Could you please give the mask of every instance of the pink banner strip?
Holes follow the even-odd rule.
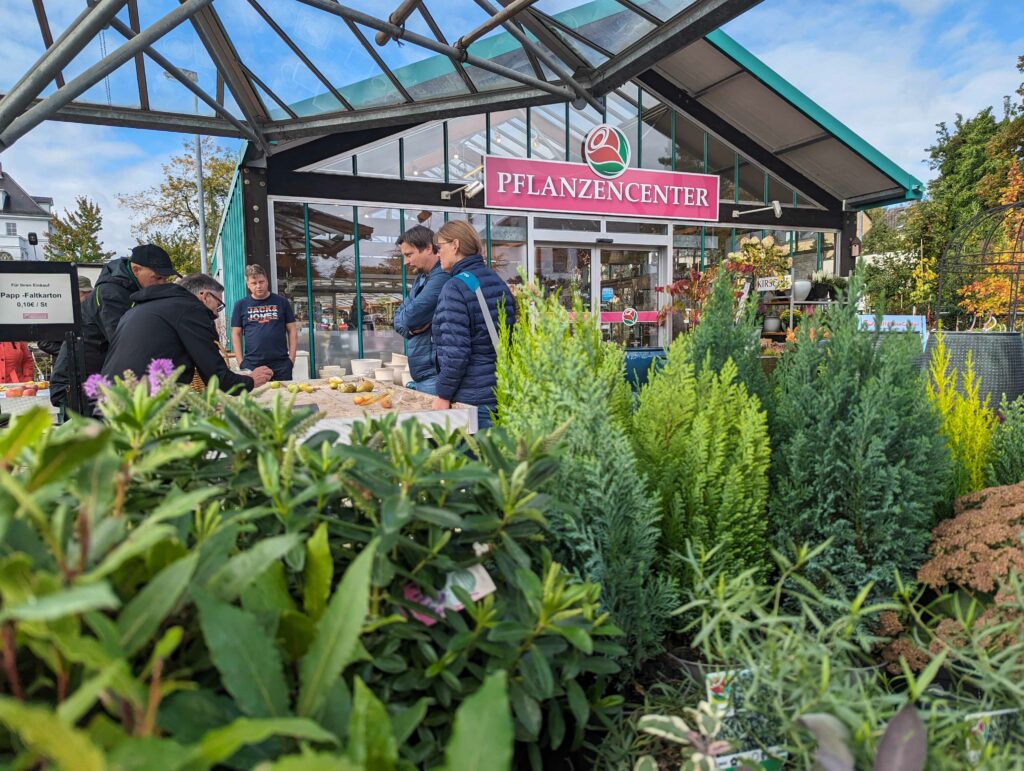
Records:
[[[623,312],[601,312],[600,317],[601,323],[622,323],[623,319]],[[658,312],[654,311],[639,311],[637,314],[637,323],[657,323],[658,319]]]

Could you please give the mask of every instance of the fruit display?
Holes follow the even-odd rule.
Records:
[[[38,392],[49,387],[49,382],[44,380],[42,381],[31,381],[26,383],[0,384],[0,394],[9,398],[26,397],[37,396]]]

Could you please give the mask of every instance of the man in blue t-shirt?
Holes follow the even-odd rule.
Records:
[[[260,265],[248,265],[246,269],[246,282],[250,295],[236,302],[231,316],[232,340],[235,353],[240,356],[244,350],[242,369],[253,369],[264,364],[271,368],[277,381],[291,380],[297,348],[297,324],[292,306],[287,299],[271,292],[267,275]]]

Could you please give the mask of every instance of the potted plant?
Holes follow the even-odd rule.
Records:
[[[784,330],[795,329],[805,316],[800,309],[793,309],[785,308],[779,315],[782,326]]]
[[[726,268],[743,276],[751,275],[754,279],[775,277],[786,280],[793,262],[776,243],[773,236],[768,235],[763,238],[750,236],[740,239],[738,250],[728,254],[725,264]]]
[[[680,322],[678,331],[687,332],[698,324],[704,304],[709,294],[714,274],[714,267],[702,272],[692,265],[690,269],[668,286],[657,287],[657,291],[669,294],[670,302],[659,310],[659,322],[663,324],[670,315]]]

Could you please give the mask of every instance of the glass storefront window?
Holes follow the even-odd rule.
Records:
[[[443,137],[444,131],[442,123],[434,123],[413,131],[404,137],[404,175],[407,180],[425,179],[431,181],[442,181],[444,177],[444,144]]]
[[[746,161],[741,158],[739,162],[739,180],[740,184],[739,195],[739,201],[743,203],[756,204],[765,204],[765,173],[758,167]]]
[[[394,313],[403,298],[402,275],[402,259],[396,243],[403,226],[399,209],[362,206],[358,208],[359,235],[360,301],[364,358],[381,358],[386,366],[393,353],[405,353],[404,339],[393,329]],[[349,312],[350,317],[355,315],[354,305]]]
[[[586,135],[596,126],[603,122],[603,116],[591,106],[587,105],[582,111],[570,107],[569,114],[570,126],[568,148],[570,162],[583,163],[582,152],[582,144]]]
[[[825,271],[830,274],[836,274],[836,251],[835,247],[836,241],[836,234],[832,232],[821,234],[821,250],[820,269]]]
[[[356,174],[362,176],[370,176],[396,178],[400,177],[399,160],[400,156],[398,139],[372,148],[359,153],[356,157]]]
[[[675,117],[675,171],[698,173],[704,173],[705,169],[704,158],[704,149],[705,131],[684,116],[677,113]]]
[[[527,109],[518,109],[493,113],[491,115],[491,154],[500,156],[520,158],[526,158],[528,141],[527,136]]]
[[[526,216],[506,215],[490,215],[490,265],[509,285],[514,291],[521,282],[519,273],[526,270],[527,220]]]
[[[571,309],[573,301],[573,290],[579,291],[585,308],[589,310],[591,306],[591,269],[592,249],[588,247],[560,246],[545,246],[536,246],[534,279],[537,285],[541,287],[545,293],[559,292],[559,297],[563,306]]]
[[[483,156],[486,151],[486,116],[478,114],[458,118],[448,121],[448,154],[449,182],[465,182],[483,178]]]
[[[721,263],[733,249],[733,229],[727,228],[705,227],[704,234],[704,267]]]
[[[793,257],[795,271],[797,276],[806,276],[817,270],[818,263],[819,241],[818,243],[819,234],[815,232],[798,232],[796,236],[796,240]]]
[[[637,221],[619,221],[609,220],[605,222],[606,232],[613,233],[628,233],[658,235],[667,235],[668,230],[668,226],[664,223]]]
[[[793,193],[792,189],[770,174],[768,177],[768,201],[778,200],[785,207],[789,207],[793,206]]]
[[[682,278],[693,268],[701,269],[701,226],[684,225],[686,226],[673,226],[673,249],[672,280],[676,281]]]
[[[277,201],[274,205],[274,234],[276,261],[276,292],[291,301],[298,325],[298,350],[309,352],[309,308],[307,298],[307,284],[303,204]]]
[[[720,199],[724,201],[734,201],[736,192],[735,183],[735,154],[732,149],[714,137],[708,134],[707,141],[708,152],[707,167],[707,173],[717,175],[721,178],[720,187]]]
[[[641,91],[643,108],[642,123],[642,134],[640,142],[641,158],[640,167],[661,170],[672,170],[673,159],[672,132],[673,111],[650,94]]]
[[[592,232],[600,232],[601,224],[600,220],[571,219],[565,218],[543,217],[535,217],[533,226],[537,229],[566,230]]]
[[[531,157],[540,160],[564,161],[566,157],[566,104],[555,104],[530,108],[530,126],[531,130],[530,143]]]
[[[637,168],[640,154],[639,115],[639,107],[637,103],[638,89],[634,86],[629,86],[608,94],[605,100],[606,107],[605,118],[605,123],[616,127],[624,133],[631,147],[629,167]]]

